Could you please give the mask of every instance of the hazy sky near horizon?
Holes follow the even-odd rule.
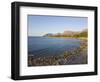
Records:
[[[35,15],[28,15],[28,36],[43,36],[44,34],[51,33],[55,33],[53,34],[58,33],[63,33],[65,31],[80,31],[88,27],[88,18],[86,17],[76,17],[62,16],[49,16]]]

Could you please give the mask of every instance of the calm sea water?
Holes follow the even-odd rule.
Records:
[[[78,39],[69,39],[59,38],[55,38],[41,37],[28,37],[28,55],[34,55],[34,57],[49,56],[55,55],[59,55],[63,53],[65,51],[72,50],[70,49],[76,48],[80,46],[80,40]]]

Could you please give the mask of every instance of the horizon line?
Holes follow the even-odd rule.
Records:
[[[42,36],[46,34],[53,34],[62,33],[66,31],[67,31],[71,32],[69,31],[73,32],[81,32],[87,29],[88,31],[88,28],[84,28],[86,29],[79,30],[75,31],[77,30],[66,30],[62,32],[50,33],[51,32],[47,33],[46,33],[42,35],[38,35],[36,36],[35,34],[36,37],[38,37]],[[29,35],[27,36],[34,36],[35,35]]]

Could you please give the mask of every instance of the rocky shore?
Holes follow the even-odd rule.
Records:
[[[44,57],[34,58],[34,56],[30,55],[32,56],[28,56],[28,66],[41,66],[56,65],[67,65],[82,64],[87,64],[88,63],[87,60],[88,59],[87,56],[87,40],[85,39],[83,40],[81,40],[80,47],[73,49],[69,51],[66,51],[62,54],[58,56],[52,56]]]

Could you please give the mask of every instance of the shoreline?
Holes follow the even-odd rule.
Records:
[[[66,51],[62,54],[58,56],[54,56],[42,57],[34,58],[34,56],[28,56],[28,66],[41,66],[56,65],[68,65],[83,64],[87,64],[87,40],[86,39],[82,39],[81,43],[79,48],[76,48],[70,51]]]
[[[70,39],[76,39],[87,40],[87,37],[77,37],[79,38],[71,37],[47,37],[50,38],[59,38]]]

